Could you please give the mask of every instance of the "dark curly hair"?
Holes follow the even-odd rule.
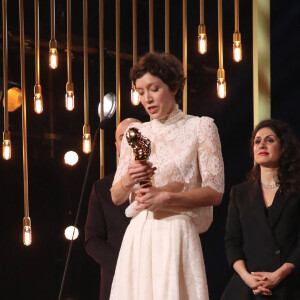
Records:
[[[279,161],[277,177],[278,177],[278,182],[280,185],[280,190],[284,193],[288,195],[292,195],[300,192],[300,145],[292,131],[289,125],[279,120],[271,119],[267,119],[260,122],[255,128],[252,133],[251,142],[251,147],[250,151],[253,157],[253,152],[254,140],[257,133],[260,129],[265,128],[270,128],[276,135],[279,138],[282,150],[282,154]],[[249,174],[248,179],[255,180],[260,174],[260,166],[256,163]]]
[[[182,100],[182,98],[185,81],[182,64],[174,55],[167,53],[150,52],[141,57],[137,63],[131,68],[130,73],[130,78],[135,86],[136,80],[148,73],[159,78],[168,86],[171,91],[177,90],[175,97],[176,104],[179,104]]]

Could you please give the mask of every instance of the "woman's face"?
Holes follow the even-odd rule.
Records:
[[[160,119],[171,113],[174,108],[176,104],[175,99],[175,95],[177,91],[171,91],[168,86],[159,78],[151,75],[150,73],[146,73],[140,78],[136,80],[136,89],[139,93],[141,102],[145,109],[152,119]]]
[[[261,166],[272,168],[278,167],[278,163],[282,154],[282,150],[279,138],[276,135],[270,128],[266,127],[259,130],[256,135],[254,139],[254,144],[253,149],[255,162]]]

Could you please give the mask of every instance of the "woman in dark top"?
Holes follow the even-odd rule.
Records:
[[[300,191],[300,146],[288,125],[278,120],[264,120],[257,125],[253,132],[251,142],[255,164],[250,174],[248,182],[232,187],[229,205],[225,240],[227,256],[234,273],[222,296],[222,300],[249,299],[282,299],[292,300],[300,299]]]

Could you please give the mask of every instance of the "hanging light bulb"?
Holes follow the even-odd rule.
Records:
[[[226,87],[225,74],[225,70],[223,69],[218,69],[217,76],[217,91],[218,97],[222,99],[226,97]]]
[[[68,111],[72,111],[74,108],[74,92],[72,91],[67,91],[65,95],[65,102],[66,108]]]
[[[89,121],[89,107],[88,86],[88,13],[87,0],[83,0],[83,18],[84,50],[84,116],[83,137],[83,152],[87,154],[91,152],[91,139]]]
[[[218,97],[222,99],[226,97],[226,81],[223,79],[219,79],[217,82],[217,89]]]
[[[133,85],[132,84],[131,91],[131,103],[135,106],[136,106],[140,103],[140,99],[138,91],[137,91]]]
[[[10,133],[8,132],[4,132],[3,135],[3,159],[8,160],[11,158],[11,148]]]
[[[21,79],[22,101],[22,133],[23,155],[23,172],[24,186],[23,184],[24,192],[24,207],[23,230],[23,241],[24,245],[29,246],[32,241],[31,222],[29,216],[29,210],[28,187],[28,168],[27,145],[27,120],[26,107],[25,76],[25,53],[24,30],[24,12],[23,1],[19,1],[19,19],[20,31],[19,29],[20,37],[20,52],[21,74]]]
[[[234,32],[233,37],[233,57],[234,61],[239,62],[242,60],[242,51],[241,34],[238,32]]]
[[[55,40],[51,40],[49,43],[49,65],[51,69],[56,69],[58,66],[58,59],[57,42]]]
[[[24,217],[23,220],[23,242],[25,246],[27,246],[31,245],[32,241],[32,234],[31,225],[31,221],[29,217]]]
[[[218,44],[219,64],[219,68],[217,72],[217,93],[218,97],[222,99],[226,97],[226,86],[225,75],[225,71],[223,67],[223,31],[222,10],[222,0],[218,0]]]
[[[132,10],[133,32],[133,67],[137,62],[137,0],[134,0],[132,3]],[[131,101],[132,105],[136,106],[140,103],[140,99],[139,94],[135,87],[135,86],[132,81],[131,90]],[[149,7],[149,14],[150,12],[150,6]],[[149,5],[150,5],[150,1],[149,0]]]
[[[51,69],[56,69],[58,65],[58,60],[57,43],[55,39],[55,0],[50,0],[50,7],[51,25],[51,39],[49,43],[49,65]]]
[[[3,159],[8,160],[11,158],[11,147],[9,127],[9,112],[8,105],[9,107],[8,86],[8,58],[7,54],[8,50],[7,45],[7,6],[6,8],[7,1],[2,1],[2,28],[3,30],[2,34],[3,54],[3,91],[4,97],[3,101],[4,111],[4,121],[3,144]]]
[[[41,85],[35,85],[34,90],[34,111],[38,114],[42,113],[43,111],[43,101]]]
[[[71,55],[72,57],[71,50],[71,0],[67,0],[67,66],[68,80],[66,86],[65,103],[66,109],[71,112],[74,108],[74,86],[72,82],[72,60]]]
[[[72,111],[74,108],[74,87],[72,82],[67,82],[66,86],[65,103],[66,108],[68,111]]]
[[[241,35],[239,31],[239,0],[234,0],[234,8],[235,26],[235,30],[233,34],[233,57],[234,61],[239,62],[242,60],[242,52]]]
[[[206,31],[206,27],[204,23],[204,0],[200,0],[200,24],[198,27],[198,52],[201,54],[205,54],[207,51],[207,40]]]
[[[205,31],[205,25],[199,25],[198,30],[198,52],[201,54],[205,54],[207,51],[207,37]]]
[[[83,130],[83,152],[87,154],[91,152],[91,143],[90,126],[88,125],[84,125]]]
[[[31,227],[29,226],[24,226],[23,231],[23,242],[25,246],[27,246],[31,245],[32,241],[32,236]]]
[[[91,138],[90,134],[84,134],[83,137],[83,152],[87,154],[91,152]]]
[[[3,157],[5,160],[9,160],[11,157],[11,144],[10,140],[7,140],[3,141]]]
[[[40,49],[39,28],[39,0],[35,0],[34,2],[35,20],[35,81],[36,83],[34,87],[34,109],[35,113],[39,114],[43,112],[43,104],[42,89],[40,83]]]
[[[34,99],[34,109],[37,114],[39,114],[43,112],[43,99],[41,94],[35,94]]]
[[[35,94],[34,99],[34,109],[37,114],[39,114],[43,112],[43,99],[41,94]]]

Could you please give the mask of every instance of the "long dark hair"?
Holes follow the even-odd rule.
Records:
[[[259,130],[263,128],[270,128],[276,135],[279,138],[282,150],[282,154],[279,160],[277,178],[278,176],[278,182],[280,185],[280,190],[287,195],[291,195],[300,192],[300,145],[292,131],[289,125],[279,120],[269,119],[260,122],[255,128],[252,133],[251,142],[251,147],[250,151],[253,156],[253,152],[254,140],[256,135]],[[255,180],[260,174],[260,166],[256,163],[249,174],[248,179]]]

